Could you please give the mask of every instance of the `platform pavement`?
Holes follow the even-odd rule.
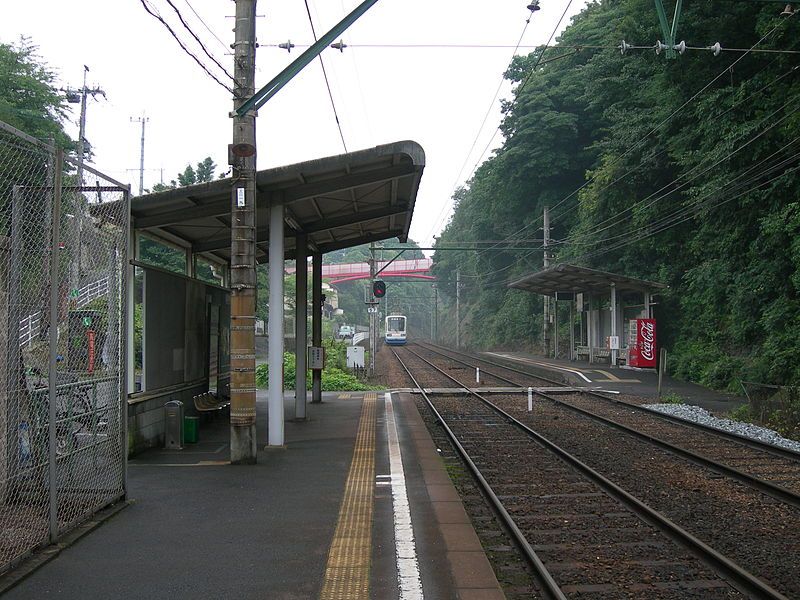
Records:
[[[525,352],[495,351],[483,352],[493,359],[502,358],[513,363],[545,372],[557,379],[572,386],[616,391],[620,393],[641,396],[658,402],[658,374],[652,370],[638,370],[599,364],[590,364],[585,361],[571,361],[563,359],[546,358]],[[665,376],[662,381],[662,397],[671,394],[679,395],[685,403],[700,406],[720,416],[747,402],[745,398]]]
[[[329,553],[351,464],[364,402],[364,393],[326,393],[322,405],[308,405],[308,421],[292,422],[294,399],[286,396],[286,447],[277,449],[259,449],[257,466],[228,465],[228,424],[222,417],[200,426],[200,441],[181,450],[153,450],[129,462],[129,493],[132,503],[4,594],[4,600],[39,598],[80,599],[92,598],[215,599],[285,599],[318,598],[323,587]],[[503,598],[499,586],[410,396],[394,394],[394,413],[404,469],[423,594],[427,598]],[[384,393],[377,394],[374,438],[375,482],[369,482],[374,504],[369,577],[370,597],[390,600],[399,597],[394,538],[395,522],[391,485],[386,485],[389,461]],[[260,392],[257,405],[260,432],[265,432],[266,396]]]

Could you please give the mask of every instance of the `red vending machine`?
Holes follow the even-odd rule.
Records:
[[[630,323],[636,327],[631,332],[631,338],[629,348],[629,366],[644,368],[656,368],[656,323],[655,319],[635,319]]]

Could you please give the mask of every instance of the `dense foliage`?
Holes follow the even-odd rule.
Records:
[[[671,352],[670,368],[680,376],[717,387],[732,386],[739,378],[776,383],[796,382],[800,376],[800,207],[796,193],[800,155],[797,151],[800,84],[795,54],[724,52],[717,58],[710,51],[690,50],[673,61],[649,51],[618,52],[619,41],[649,46],[662,37],[651,0],[605,0],[589,4],[560,37],[562,47],[546,50],[542,64],[533,70],[542,50],[514,59],[505,76],[517,84],[513,99],[504,105],[503,145],[455,195],[455,214],[437,242],[501,239],[524,240],[541,239],[543,207],[550,206],[557,262],[569,262],[669,284],[656,309],[660,340]],[[435,269],[443,291],[454,298],[456,268],[460,268],[462,283],[462,322],[468,345],[536,347],[541,329],[541,297],[506,288],[508,281],[542,268],[542,251],[492,251],[480,252],[437,252]],[[709,46],[718,41],[726,48],[796,49],[800,17],[780,18],[778,5],[714,1],[684,5],[678,36],[690,46]]]

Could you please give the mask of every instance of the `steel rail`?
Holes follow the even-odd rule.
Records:
[[[429,398],[410,370],[393,348],[392,352],[420,392],[422,396],[433,413],[462,459],[466,463],[482,490],[509,531],[533,570],[535,579],[548,599],[559,600],[566,600],[566,597],[528,541],[467,452]]]
[[[657,418],[693,428],[725,438],[742,445],[761,450],[768,453],[795,461],[800,462],[800,452],[778,446],[732,432],[727,431],[685,419],[615,398],[609,397],[592,390],[580,389],[577,393],[582,393],[613,403],[642,412],[645,412]],[[455,354],[467,357],[523,375],[536,378],[546,382],[558,385],[564,385],[561,382],[505,364],[474,355],[446,348],[437,344],[416,342],[424,348],[434,347]]]
[[[540,391],[534,391],[534,393],[560,406],[579,414],[595,420],[682,457],[702,467],[710,469],[755,489],[796,508],[800,509],[800,495],[780,486],[741,471],[710,458],[673,444],[655,436],[637,430],[586,409],[576,406]],[[524,387],[518,383],[492,372],[484,370],[483,373],[519,387]],[[425,348],[429,351],[460,364],[471,366],[468,362],[457,359],[432,349]]]
[[[406,346],[406,350],[467,391],[508,420],[512,424],[527,433],[542,445],[589,478],[611,496],[622,503],[643,520],[657,528],[668,537],[683,546],[727,580],[734,587],[744,594],[757,599],[788,600],[788,598],[726,556],[718,552],[659,512],[652,508],[599,473],[559,446],[549,440],[479,394]]]

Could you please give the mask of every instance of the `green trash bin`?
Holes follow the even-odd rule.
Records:
[[[183,429],[184,435],[184,443],[197,443],[199,435],[199,417],[193,416],[184,416],[184,425]]]

